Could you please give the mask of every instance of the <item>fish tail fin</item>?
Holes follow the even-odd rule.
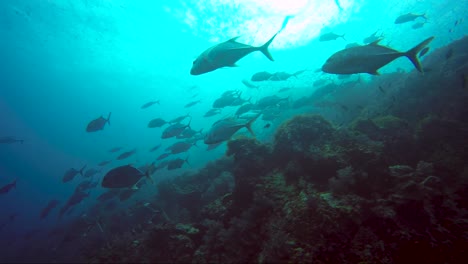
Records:
[[[83,172],[87,165],[84,165],[79,171],[79,175],[80,173],[83,177]]]
[[[110,121],[111,113],[110,111],[107,119],[107,122],[110,126]]]
[[[417,56],[418,53],[431,42],[434,38],[433,36],[423,41],[419,44],[405,53],[404,54],[413,64],[419,72],[424,72],[421,64]]]
[[[254,132],[251,127],[252,125],[255,121],[262,113],[259,113],[258,115],[251,120],[246,124],[246,127],[248,130],[253,136],[253,137],[257,137],[256,136]]]
[[[424,19],[425,19],[426,22],[428,19],[426,15],[426,13],[424,13],[420,16]]]
[[[188,161],[189,157],[188,155],[184,161],[185,162],[189,165],[190,165],[189,160]]]
[[[277,35],[281,30],[275,34],[263,45],[258,48],[270,61],[274,61],[274,60],[268,49],[269,45],[270,45]]]
[[[287,25],[290,19],[295,17],[293,16],[295,15],[287,15],[283,21],[282,27],[281,28],[278,32],[278,33],[282,31]]]
[[[343,34],[340,36],[343,40],[347,41],[345,38],[345,34]]]

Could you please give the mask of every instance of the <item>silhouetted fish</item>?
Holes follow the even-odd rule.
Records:
[[[280,30],[275,34],[263,45],[259,47],[256,47],[237,42],[236,40],[238,37],[233,38],[229,40],[216,45],[204,51],[193,63],[190,73],[192,75],[198,75],[210,72],[223,67],[235,67],[238,60],[255,51],[261,51],[269,60],[274,61],[268,49],[269,46],[277,35],[279,33],[284,29],[290,17],[286,17]]]
[[[150,149],[149,152],[153,152],[160,148],[161,146],[161,144],[157,145]]]
[[[240,129],[244,127],[248,129],[251,134],[255,136],[255,135],[251,128],[252,123],[262,114],[258,114],[255,117],[247,121],[244,119],[228,118],[220,120],[214,123],[204,139],[204,144],[214,144],[222,142],[230,139],[234,133],[235,133]]]
[[[145,109],[148,108],[153,105],[156,104],[160,105],[160,100],[156,100],[158,101],[152,101],[148,102],[141,106],[141,109]]]
[[[407,13],[409,14],[405,14],[398,17],[396,19],[394,22],[396,24],[400,24],[408,22],[413,21],[419,17],[423,17],[426,21],[427,19],[425,15],[426,14],[421,14]]]
[[[89,122],[86,129],[87,132],[95,132],[103,129],[106,123],[110,125],[110,118],[111,114],[110,112],[107,119],[106,119],[101,116]]]
[[[154,118],[156,119],[152,119],[148,124],[148,127],[151,128],[161,127],[162,126],[168,123],[168,122],[164,120],[161,118]]]
[[[150,178],[148,173],[143,173],[137,169],[129,165],[125,165],[123,166],[117,167],[109,171],[104,177],[102,181],[101,186],[105,188],[122,188],[131,187],[137,183],[141,178],[145,176]]]
[[[13,182],[6,185],[0,188],[0,194],[4,194],[8,193],[11,189],[16,188],[16,184],[17,180],[15,179]]]
[[[65,172],[64,176],[62,178],[62,182],[66,183],[67,182],[71,181],[77,174],[81,174],[83,177],[83,171],[86,167],[88,165],[84,165],[80,170],[77,170],[73,168],[71,168]]]
[[[106,165],[110,163],[112,161],[110,160],[106,160],[108,161],[103,161],[98,164],[98,166],[102,166],[101,167]]]
[[[320,35],[319,40],[320,41],[322,42],[327,41],[335,40],[339,38],[343,38],[343,40],[347,40],[344,38],[345,34],[339,35],[332,32],[328,32],[330,33],[327,33]]]
[[[47,217],[51,210],[55,208],[59,203],[59,201],[55,199],[52,199],[47,205],[46,207],[42,209],[40,215],[40,219],[43,219]]]
[[[165,153],[161,154],[161,155],[157,157],[157,160],[161,160],[165,158],[166,158],[172,154],[170,153]]]
[[[115,147],[111,149],[110,148],[109,152],[114,153],[119,151],[123,148],[121,147]]]
[[[377,41],[368,45],[345,49],[337,52],[330,57],[323,66],[322,70],[327,73],[340,74],[369,73],[369,74],[378,75],[378,69],[398,58],[402,56],[408,57],[418,71],[423,72],[423,69],[417,56],[420,51],[433,40],[434,37],[430,37],[419,44],[415,47],[406,52],[400,52],[384,46],[379,45]]]
[[[136,149],[133,149],[133,150],[125,152],[124,152],[117,157],[117,160],[122,160],[127,158],[131,156],[136,153]]]
[[[190,164],[188,162],[188,156],[185,160],[180,158],[175,159],[168,162],[167,167],[168,170],[172,170],[177,169],[182,167],[184,163]]]
[[[184,108],[188,108],[200,103],[202,101],[200,100],[195,100],[197,101],[193,101],[188,103],[184,106]]]

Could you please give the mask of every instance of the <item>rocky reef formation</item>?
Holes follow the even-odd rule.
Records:
[[[446,83],[460,86],[458,76],[467,74],[466,61],[456,60],[452,71],[445,65],[433,69],[435,75],[417,76],[413,73],[408,74],[401,101],[391,111],[370,117],[363,115],[357,116],[349,126],[337,128],[319,115],[305,114],[296,116],[285,122],[277,129],[273,143],[263,143],[251,138],[239,138],[229,141],[226,156],[194,174],[181,176],[161,183],[151,205],[151,222],[139,226],[140,230],[117,235],[104,246],[88,252],[88,262],[237,263],[456,263],[468,258],[468,151],[468,122],[465,105],[459,102],[468,96],[466,85],[455,92],[447,90]],[[446,100],[431,105],[435,97]]]

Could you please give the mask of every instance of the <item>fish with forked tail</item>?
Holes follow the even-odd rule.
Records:
[[[330,57],[322,67],[323,72],[335,74],[344,74],[367,73],[375,75],[378,75],[378,69],[386,65],[396,59],[403,56],[407,57],[413,64],[419,72],[423,72],[422,66],[417,56],[419,52],[427,46],[435,37],[430,37],[413,48],[406,52],[400,52],[390,48],[378,44],[379,40],[367,45],[349,48],[337,52]]]
[[[89,122],[86,129],[86,132],[96,132],[103,129],[106,123],[110,125],[110,118],[111,114],[110,112],[106,120],[103,116],[101,116]]]
[[[236,67],[236,62],[252,52],[259,51],[263,53],[269,60],[274,61],[274,60],[268,49],[269,46],[275,38],[285,27],[290,17],[288,15],[284,21],[281,29],[270,38],[264,45],[257,47],[237,42],[237,36],[227,41],[218,44],[206,50],[194,60],[190,73],[192,75],[199,75],[210,72],[223,67]]]

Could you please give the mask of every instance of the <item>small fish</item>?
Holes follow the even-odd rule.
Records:
[[[421,57],[425,55],[430,49],[429,47],[426,47],[422,50],[421,51],[419,54],[419,57]]]
[[[149,152],[153,152],[160,148],[161,146],[161,144],[157,145],[150,149]]]
[[[319,40],[321,42],[335,40],[339,38],[343,38],[343,40],[347,40],[344,38],[345,34],[341,35],[336,34],[332,32],[328,32],[330,33],[327,33],[320,35]]]
[[[165,153],[161,154],[160,156],[158,156],[156,160],[161,160],[166,158],[172,154],[170,153]]]
[[[73,168],[71,168],[65,172],[64,176],[62,178],[62,182],[66,183],[67,182],[71,181],[77,174],[81,174],[83,177],[83,172],[87,165],[85,165],[79,170],[77,170]]]
[[[185,119],[190,117],[191,118],[190,114],[188,114],[184,116],[180,116],[176,118],[175,118],[172,120],[167,123],[175,124],[173,123],[179,123]]]
[[[107,119],[106,119],[101,116],[89,122],[86,129],[87,132],[96,132],[103,129],[106,123],[110,125],[110,118],[111,114],[110,112]]]
[[[264,127],[266,129],[271,127],[271,123],[267,123]]]
[[[13,182],[6,185],[0,188],[0,194],[5,194],[12,190],[10,189],[16,188],[16,183],[17,181],[16,178]]]
[[[263,72],[259,72],[252,75],[251,80],[251,81],[256,82],[265,81],[270,79],[272,75],[272,74],[265,71],[261,71]]]
[[[106,165],[110,163],[112,160],[106,160],[108,161],[103,161],[98,164],[98,166],[100,166],[101,167]]]
[[[42,209],[40,215],[40,219],[43,219],[47,217],[51,210],[55,208],[59,203],[59,201],[54,199],[50,201],[49,202],[46,207]]]
[[[254,108],[255,108],[255,105],[251,104],[252,103],[248,103],[246,104],[245,104],[239,107],[235,113],[236,116],[239,116],[243,114],[248,112]]]
[[[122,160],[127,158],[131,156],[136,153],[136,149],[133,149],[133,150],[125,152],[124,152],[117,157],[117,160]]]
[[[158,101],[152,101],[148,102],[141,106],[141,109],[145,109],[148,108],[153,105],[156,104],[160,105],[160,100],[156,100]]]
[[[167,167],[168,170],[173,170],[181,168],[185,162],[186,163],[189,164],[188,160],[188,156],[185,160],[180,158],[175,159],[168,162]]]
[[[162,133],[161,138],[164,139],[175,137],[179,136],[186,128],[190,128],[191,120],[187,125],[179,124],[181,123],[176,123],[166,128]]]
[[[0,144],[8,144],[19,143],[23,144],[24,142],[24,140],[20,139],[16,139],[16,138],[9,136],[5,136],[7,137],[0,137]]]
[[[414,29],[418,29],[423,27],[426,22],[418,22],[412,25],[413,30]]]
[[[102,181],[101,186],[105,188],[122,188],[131,187],[135,185],[141,178],[145,176],[151,180],[151,179],[148,173],[143,173],[137,169],[129,165],[125,165],[118,167],[114,168],[107,172]]]
[[[400,52],[384,46],[379,45],[377,41],[368,45],[350,48],[339,51],[333,54],[322,67],[322,70],[327,73],[338,74],[370,73],[368,74],[378,75],[378,69],[388,64],[399,57],[405,56],[410,60],[418,71],[423,72],[423,69],[417,55],[425,47],[434,39],[434,37],[430,37],[413,48],[406,52]]]
[[[247,87],[253,89],[259,89],[259,86],[255,85],[251,83],[247,80],[245,79],[244,78],[241,82]]]
[[[170,151],[171,154],[177,154],[181,153],[186,152],[193,146],[195,145],[194,143],[184,142],[177,142],[175,143],[167,148],[166,147],[166,151]]]
[[[268,49],[269,46],[275,38],[285,27],[290,17],[288,15],[284,21],[281,29],[276,33],[263,45],[259,47],[256,47],[237,42],[236,40],[238,37],[233,38],[229,40],[216,45],[204,51],[193,63],[190,73],[192,75],[199,75],[210,72],[223,67],[236,67],[236,62],[252,52],[259,51],[263,53],[269,60],[274,61]]]
[[[214,123],[204,139],[204,144],[214,144],[229,140],[238,130],[244,127],[247,128],[250,133],[254,136],[256,136],[251,128],[252,123],[262,114],[257,114],[255,117],[248,121],[242,119],[228,118],[220,120]]]
[[[124,148],[122,147],[115,147],[109,150],[110,153],[114,153],[119,151]]]
[[[382,88],[383,87],[379,85],[378,87],[381,93],[385,95],[386,93],[386,91]]]
[[[149,122],[147,126],[149,127],[147,128],[154,128],[161,127],[166,124],[169,123],[161,118],[156,118],[154,119],[153,119]]]
[[[83,177],[88,178],[92,177],[101,171],[94,168],[91,168],[89,169],[84,173]]]
[[[413,21],[418,18],[421,17],[427,20],[427,16],[426,18],[425,14],[420,14],[409,13],[402,15],[396,18],[397,19],[393,22],[396,24],[400,24],[408,22]]]
[[[197,101],[193,101],[185,105],[184,108],[188,108],[193,106],[201,102],[201,100],[195,100]]]
[[[209,117],[219,114],[221,110],[217,108],[212,108],[214,109],[211,109],[204,114],[204,117]]]

